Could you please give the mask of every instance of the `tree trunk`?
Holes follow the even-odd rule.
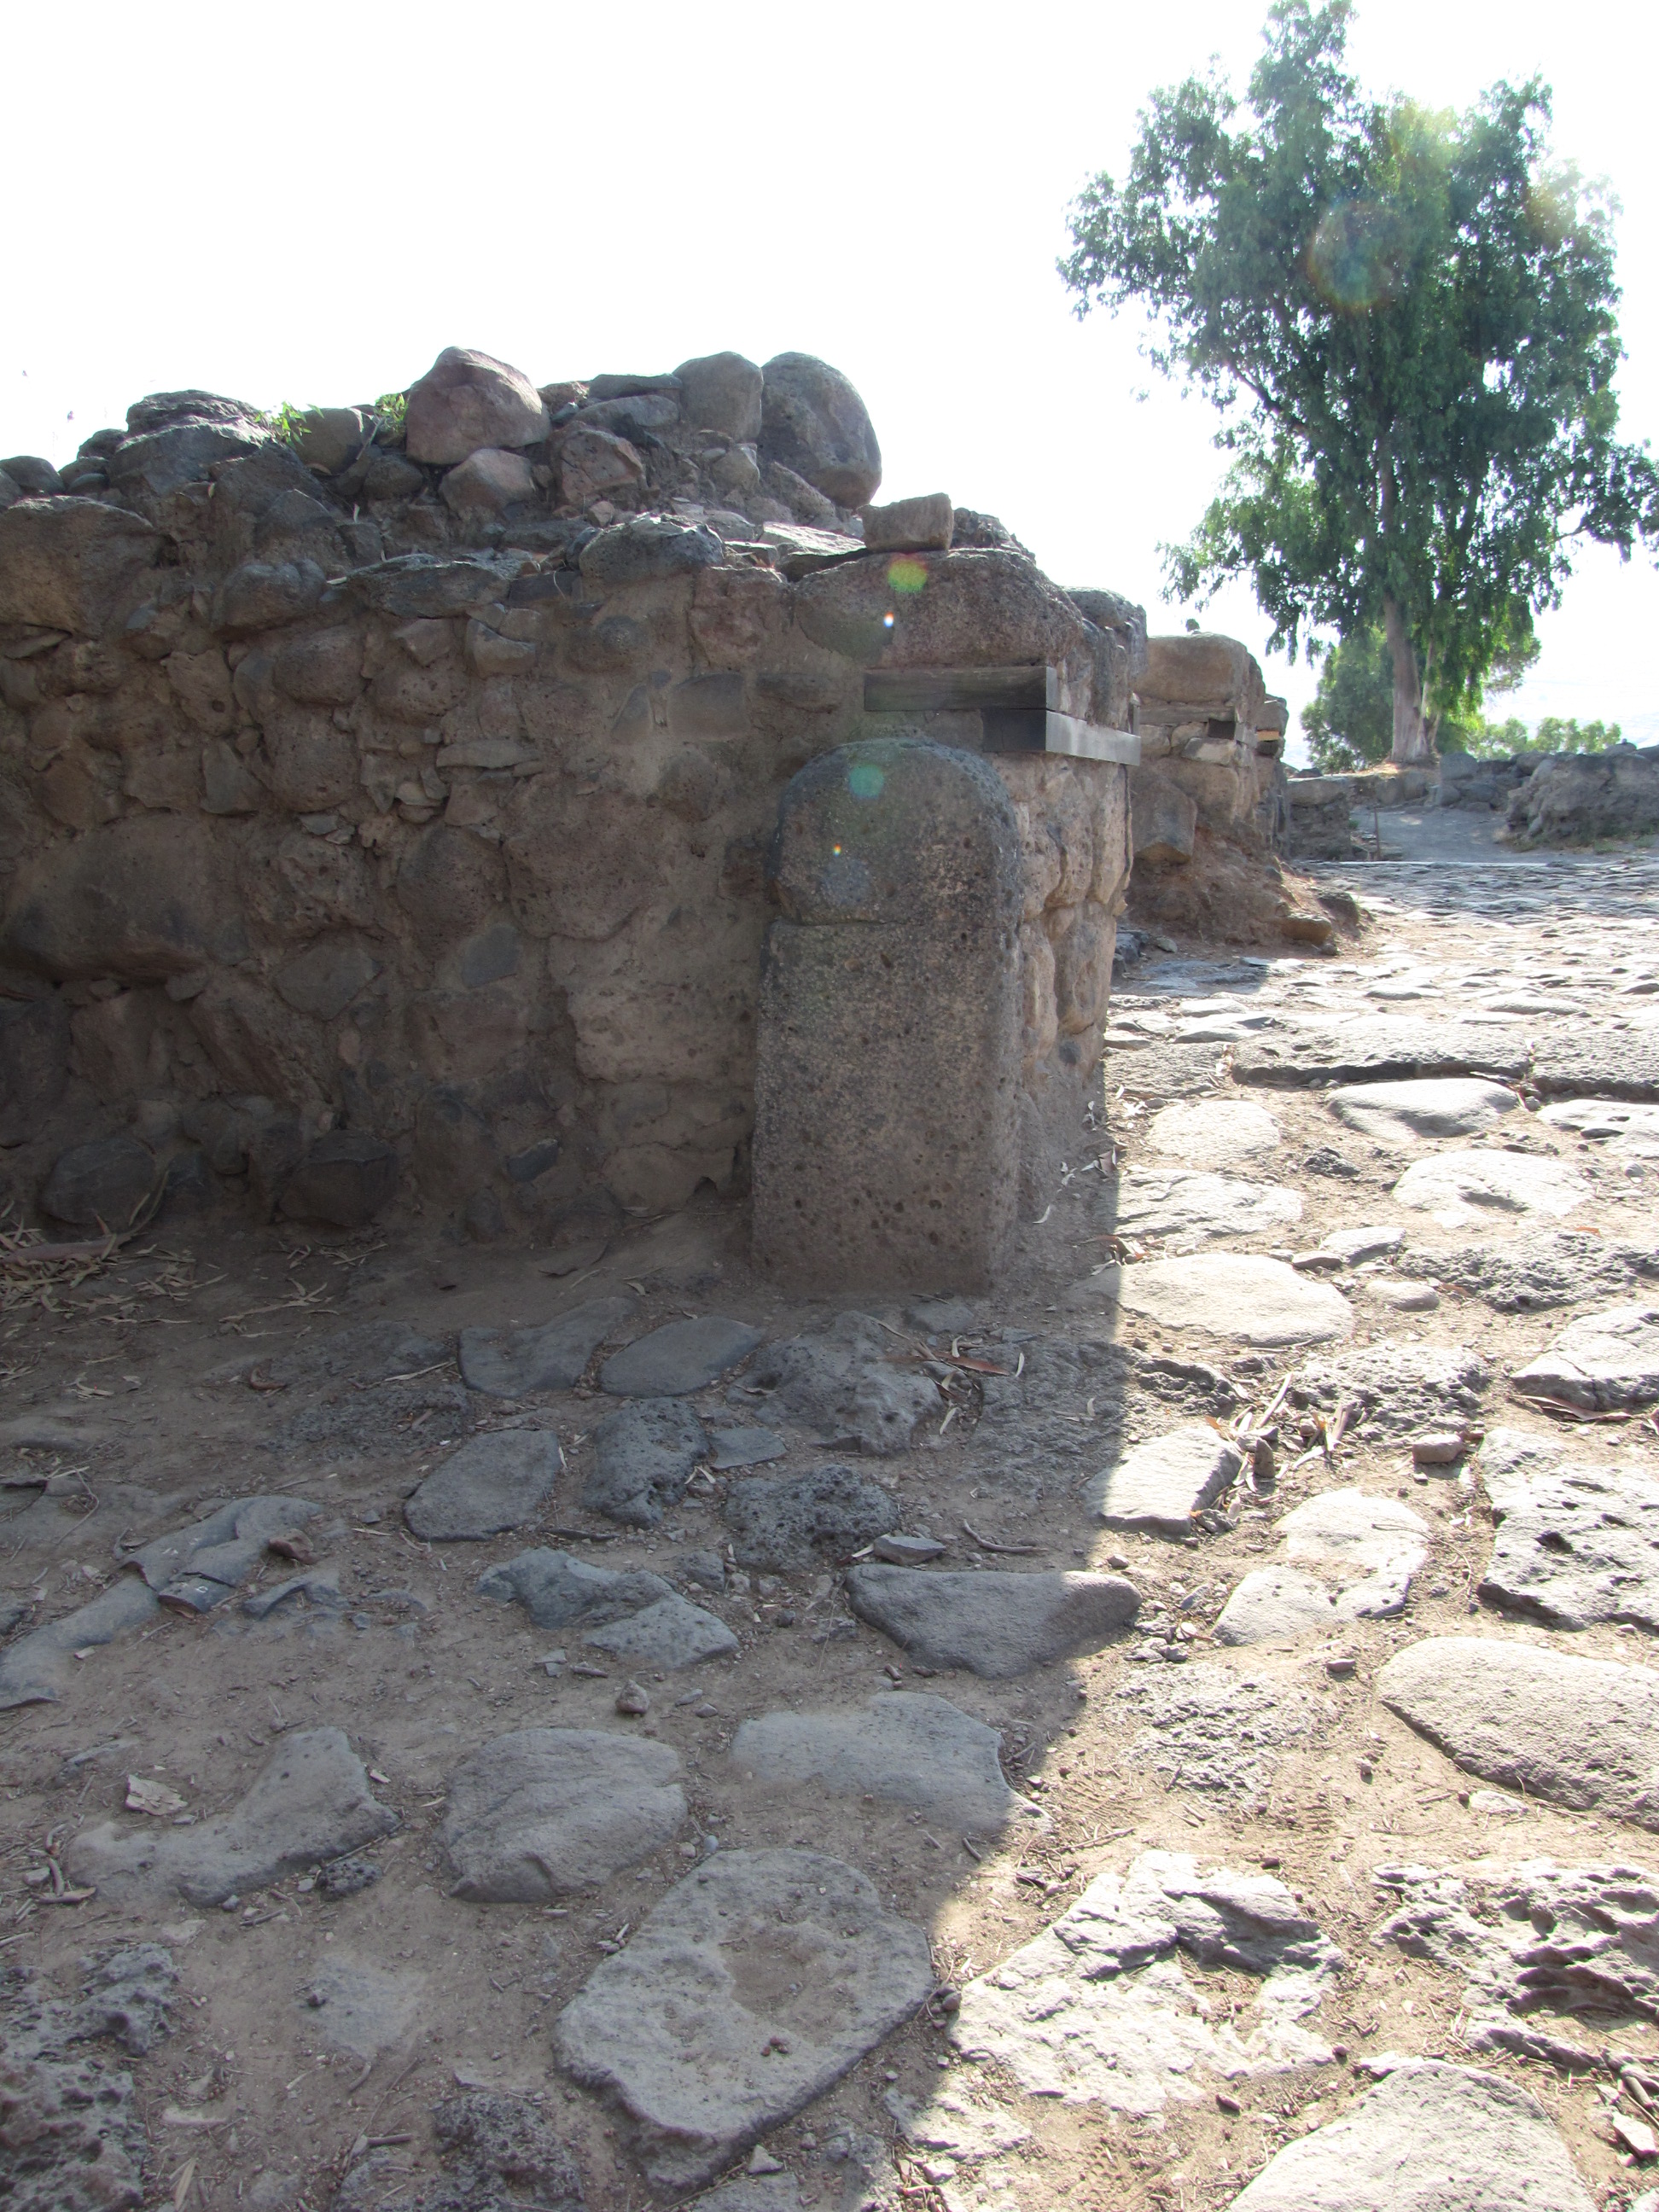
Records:
[[[1392,659],[1394,673],[1392,760],[1395,764],[1416,763],[1432,757],[1431,738],[1424,717],[1419,671],[1401,609],[1390,596],[1383,601],[1386,636]]]

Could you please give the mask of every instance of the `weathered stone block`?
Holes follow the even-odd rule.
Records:
[[[157,560],[162,542],[160,533],[137,515],[88,499],[61,497],[24,501],[0,513],[0,622],[28,624],[87,635],[99,633],[111,618],[124,592]]]
[[[112,976],[131,981],[161,981],[191,971],[225,951],[240,932],[238,905],[217,848],[205,825],[172,817],[139,817],[92,831],[66,848],[52,849],[19,873],[0,940],[12,956],[58,980]]]
[[[686,420],[691,424],[721,434],[737,442],[754,442],[762,431],[763,375],[760,367],[733,351],[688,360],[675,372]]]
[[[1164,865],[1192,859],[1199,810],[1192,799],[1167,778],[1142,768],[1132,776],[1133,804],[1133,852],[1135,859]]]
[[[760,457],[794,471],[821,493],[844,507],[860,507],[872,499],[881,480],[881,454],[872,422],[856,390],[844,375],[815,356],[787,352],[774,357],[764,368]]]
[[[432,368],[409,390],[404,442],[410,460],[432,465],[457,465],[483,447],[522,448],[546,436],[547,412],[538,392],[522,373],[479,351],[450,347],[441,353]]]
[[[865,544],[872,552],[898,550],[949,550],[954,529],[954,507],[949,495],[942,493],[918,496],[884,505],[865,507],[862,511]]]
[[[1019,1045],[1019,830],[1005,787],[983,760],[921,741],[895,739],[838,749],[810,763],[785,791],[769,873],[785,915],[769,930],[763,963],[755,1144],[755,1250],[764,1267],[829,1289],[963,1289],[988,1285],[1005,1259],[1015,1218]]]

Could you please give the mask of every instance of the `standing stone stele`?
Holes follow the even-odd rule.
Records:
[[[768,874],[782,915],[769,926],[763,955],[754,1148],[754,1246],[757,1263],[777,1277],[817,1291],[965,1291],[988,1287],[1009,1252],[1017,1204],[1020,1007],[1018,937],[1021,903],[1020,841],[1014,811],[1003,782],[985,759],[930,742],[896,738],[842,747],[815,758],[784,790]]]

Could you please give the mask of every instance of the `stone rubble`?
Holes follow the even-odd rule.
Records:
[[[1492,1553],[1479,1587],[1480,1595],[1565,1630],[1583,1629],[1601,1620],[1627,1621],[1659,1633],[1659,1479],[1644,1468],[1575,1452],[1558,1439],[1500,1426],[1486,1433],[1476,1466],[1498,1522]]]

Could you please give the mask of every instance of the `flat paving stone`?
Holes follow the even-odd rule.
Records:
[[[75,1651],[105,1645],[121,1635],[149,1624],[160,1612],[160,1600],[138,1575],[122,1575],[93,1600],[10,1644],[0,1655],[0,1711],[36,1703],[57,1702],[71,1679],[66,1664]]]
[[[1133,1729],[1124,1753],[1132,1764],[1150,1769],[1167,1789],[1180,1788],[1243,1797],[1266,1789],[1285,1752],[1307,1746],[1322,1735],[1333,1717],[1323,1704],[1300,1684],[1273,1683],[1218,1662],[1198,1662],[1182,1666],[1148,1666],[1112,1692],[1123,1705],[1126,1730]]]
[[[563,1462],[556,1436],[549,1431],[499,1431],[471,1438],[430,1474],[404,1504],[404,1517],[412,1534],[428,1541],[479,1540],[516,1528],[536,1515],[551,1492]]]
[[[1395,1185],[1392,1195],[1395,1204],[1431,1214],[1444,1227],[1457,1227],[1496,1216],[1542,1213],[1560,1218],[1593,1202],[1591,1188],[1571,1167],[1551,1156],[1493,1150],[1446,1152],[1415,1162]]]
[[[708,1659],[731,1656],[739,1649],[737,1637],[724,1622],[672,1591],[653,1604],[584,1633],[583,1645],[603,1652],[633,1668],[650,1668],[671,1673]]]
[[[428,1981],[425,1974],[387,1967],[374,1961],[337,1951],[328,1954],[306,1984],[301,1996],[306,2027],[332,2048],[345,2051],[364,2063],[403,2042],[420,2023]]]
[[[975,2161],[1014,2151],[1031,2138],[1031,2129],[1009,2110],[986,2095],[955,2087],[942,2087],[920,2100],[895,2087],[887,2091],[883,2101],[904,2140],[916,2148],[964,2161]]]
[[[77,1881],[92,1881],[112,1902],[173,1892],[198,1905],[216,1905],[230,1894],[262,1888],[281,1877],[341,1856],[392,1832],[399,1824],[397,1814],[374,1800],[364,1766],[341,1729],[324,1727],[285,1735],[258,1777],[234,1808],[185,1829],[160,1827],[153,1820],[132,1829],[108,1820],[81,1832],[65,1850],[65,1865]]]
[[[1498,2075],[1435,2062],[1404,2063],[1336,2120],[1282,2148],[1232,2202],[1231,2212],[1372,2212],[1385,2205],[1394,2212],[1594,2212],[1594,2199],[1581,2180],[1548,2113],[1526,2090]]]
[[[1346,1085],[1332,1090],[1326,1102],[1332,1113],[1346,1125],[1385,1144],[1419,1139],[1475,1135],[1496,1126],[1501,1117],[1516,1110],[1522,1102],[1515,1091],[1499,1084],[1463,1077]]]
[[[1277,1524],[1281,1560],[1243,1577],[1216,1621],[1214,1634],[1218,1645],[1240,1646],[1332,1628],[1352,1620],[1394,1617],[1403,1612],[1413,1580],[1426,1555],[1428,1527],[1419,1516],[1398,1500],[1368,1496],[1354,1487],[1324,1492],[1288,1512]]]
[[[1098,1224],[1130,1237],[1158,1238],[1265,1235],[1300,1220],[1303,1209],[1300,1195],[1287,1187],[1186,1169],[1128,1170],[1106,1183],[1093,1209]]]
[[[1105,1268],[1078,1288],[1073,1303],[1085,1306],[1101,1301],[1144,1316],[1168,1330],[1189,1330],[1254,1346],[1271,1348],[1345,1338],[1353,1328],[1353,1312],[1346,1299],[1330,1285],[1310,1279],[1283,1261],[1252,1255],[1218,1253],[1144,1261],[1127,1267]]]
[[[1659,1105],[1600,1098],[1582,1098],[1549,1103],[1540,1109],[1538,1119],[1548,1125],[1569,1128],[1587,1140],[1608,1143],[1614,1152],[1638,1157],[1654,1157],[1659,1153]]]
[[[1235,1046],[1231,1073],[1236,1083],[1283,1087],[1363,1084],[1476,1074],[1513,1079],[1526,1075],[1531,1060],[1528,1033],[1519,1027],[1494,1024],[1436,1024],[1383,1017],[1254,1036]]]
[[[619,1296],[589,1301],[535,1328],[463,1329],[459,1338],[459,1364],[465,1382],[474,1390],[514,1398],[536,1391],[564,1391],[574,1387],[599,1346],[634,1316],[639,1302],[632,1297]]]
[[[557,2021],[555,2042],[560,2063],[581,2084],[611,2097],[632,2121],[635,2150],[648,2180],[662,2189],[701,2185],[827,2089],[918,2009],[935,1984],[927,1932],[885,1909],[866,1876],[830,1856],[796,1849],[718,1852],[684,1880],[647,1917],[622,1952],[604,1960]]]
[[[759,1426],[739,1426],[708,1431],[708,1465],[714,1472],[736,1471],[769,1462],[787,1455],[788,1441],[771,1429]]]
[[[1385,1340],[1308,1358],[1295,1376],[1295,1387],[1304,1399],[1332,1413],[1346,1400],[1357,1403],[1359,1422],[1380,1425],[1390,1437],[1444,1425],[1449,1419],[1477,1417],[1490,1373],[1480,1355],[1468,1347]]]
[[[896,1528],[903,1514],[894,1493],[851,1467],[830,1464],[795,1477],[750,1479],[731,1485],[722,1510],[738,1563],[744,1567],[787,1572],[829,1564],[842,1565],[871,1540]]]
[[[1109,1044],[1104,1056],[1108,1095],[1121,1086],[1128,1096],[1161,1100],[1193,1099],[1214,1091],[1225,1077],[1225,1063],[1223,1046],[1215,1042],[1200,1043],[1164,1040],[1135,1048],[1124,1048],[1119,1042]]]
[[[179,1611],[203,1613],[226,1601],[259,1565],[271,1539],[294,1534],[316,1517],[320,1509],[310,1501],[282,1495],[267,1495],[234,1501],[204,1518],[155,1540],[129,1556],[129,1564],[166,1604]]]
[[[1601,1864],[1559,1867],[1546,1858],[1504,1867],[1486,1860],[1478,1871],[1410,1865],[1379,1867],[1371,1878],[1399,1910],[1376,1932],[1378,1944],[1392,1942],[1409,1955],[1430,1958],[1499,2005],[1521,2012],[1544,2004],[1560,2011],[1619,2009],[1659,2017],[1659,1893],[1651,1876],[1633,1866]]]
[[[927,1425],[942,1419],[938,1386],[927,1376],[894,1363],[898,1341],[870,1316],[848,1311],[818,1329],[769,1344],[756,1356],[744,1380],[769,1394],[768,1417],[796,1423],[822,1444],[854,1444],[863,1453],[881,1457],[910,1450]]]
[[[477,1594],[498,1602],[520,1602],[536,1626],[554,1634],[583,1621],[597,1626],[638,1612],[673,1594],[665,1578],[646,1571],[616,1571],[598,1567],[566,1552],[536,1547],[484,1571],[475,1585]]]
[[[708,1448],[703,1426],[689,1407],[672,1398],[635,1400],[605,1417],[593,1431],[593,1463],[582,1492],[583,1507],[626,1525],[651,1528],[660,1523],[666,1508],[678,1502],[693,1472]]]
[[[1574,1024],[1540,1038],[1534,1062],[1534,1079],[1543,1097],[1577,1097],[1659,1102],[1659,1032],[1626,1028],[1595,1029]]]
[[[672,1840],[685,1822],[686,1805],[678,1757],[668,1745],[615,1732],[578,1729],[525,1729],[505,1734],[473,1753],[451,1776],[441,1839],[455,1876],[451,1894],[480,1903],[545,1904],[605,1881]]]
[[[1475,1463],[1498,1520],[1492,1553],[1479,1587],[1479,1595],[1564,1629],[1581,1629],[1601,1620],[1629,1621],[1659,1633],[1659,1482],[1643,1464],[1597,1457],[1590,1449],[1528,1431],[1500,1427],[1487,1432]]]
[[[602,1388],[611,1395],[639,1397],[684,1396],[713,1383],[750,1355],[763,1340],[763,1332],[734,1320],[712,1316],[669,1323],[635,1340],[605,1363],[600,1376]]]
[[[1514,1386],[1521,1393],[1557,1399],[1586,1410],[1612,1411],[1648,1404],[1659,1397],[1659,1303],[1641,1303],[1607,1308],[1575,1319],[1547,1351],[1514,1374]]]
[[[1069,1911],[988,1972],[966,1984],[948,2033],[964,2055],[1004,2065],[1026,2094],[1145,2116],[1207,2095],[1218,2079],[1233,2080],[1330,2060],[1329,2048],[1300,2022],[1317,2007],[1342,1958],[1276,1878],[1220,1868],[1202,1875],[1193,1855],[1145,1851],[1124,1875],[1097,1875]],[[1212,2025],[1209,2005],[1179,1964],[1178,1953],[1263,1978],[1243,2033],[1234,2022]]]
[[[861,1711],[774,1711],[742,1723],[731,1743],[731,1759],[757,1781],[810,1784],[835,1796],[865,1797],[912,1808],[944,1825],[981,1832],[999,1832],[1024,1803],[1008,1787],[1000,1765],[1000,1735],[935,1694],[902,1692],[876,1696]]]
[[[1147,1125],[1146,1141],[1152,1151],[1206,1169],[1222,1167],[1273,1151],[1280,1142],[1279,1126],[1265,1109],[1249,1100],[1215,1099],[1175,1103],[1162,1109]]]
[[[854,1565],[847,1578],[853,1613],[888,1636],[914,1658],[936,1668],[962,1668],[989,1679],[1009,1679],[1045,1664],[1099,1649],[1133,1626],[1141,1601],[1132,1583],[1117,1577],[1070,1571],[937,1571],[877,1564]]]
[[[1425,1278],[1469,1291],[1498,1311],[1528,1311],[1579,1303],[1589,1297],[1612,1298],[1648,1283],[1659,1283],[1659,1252],[1649,1246],[1624,1243],[1583,1231],[1553,1228],[1535,1231],[1500,1243],[1483,1243],[1401,1254],[1396,1264],[1401,1273]]]
[[[1394,1656],[1376,1678],[1381,1700],[1463,1769],[1504,1788],[1581,1810],[1591,1808],[1652,1830],[1659,1825],[1659,1671],[1582,1657],[1522,1642],[1469,1637],[1428,1638]]]
[[[1110,1528],[1152,1531],[1179,1539],[1188,1534],[1195,1515],[1217,1503],[1233,1486],[1244,1461],[1241,1449],[1206,1423],[1193,1423],[1135,1447],[1120,1462],[1095,1477],[1083,1494],[1090,1514]]]

